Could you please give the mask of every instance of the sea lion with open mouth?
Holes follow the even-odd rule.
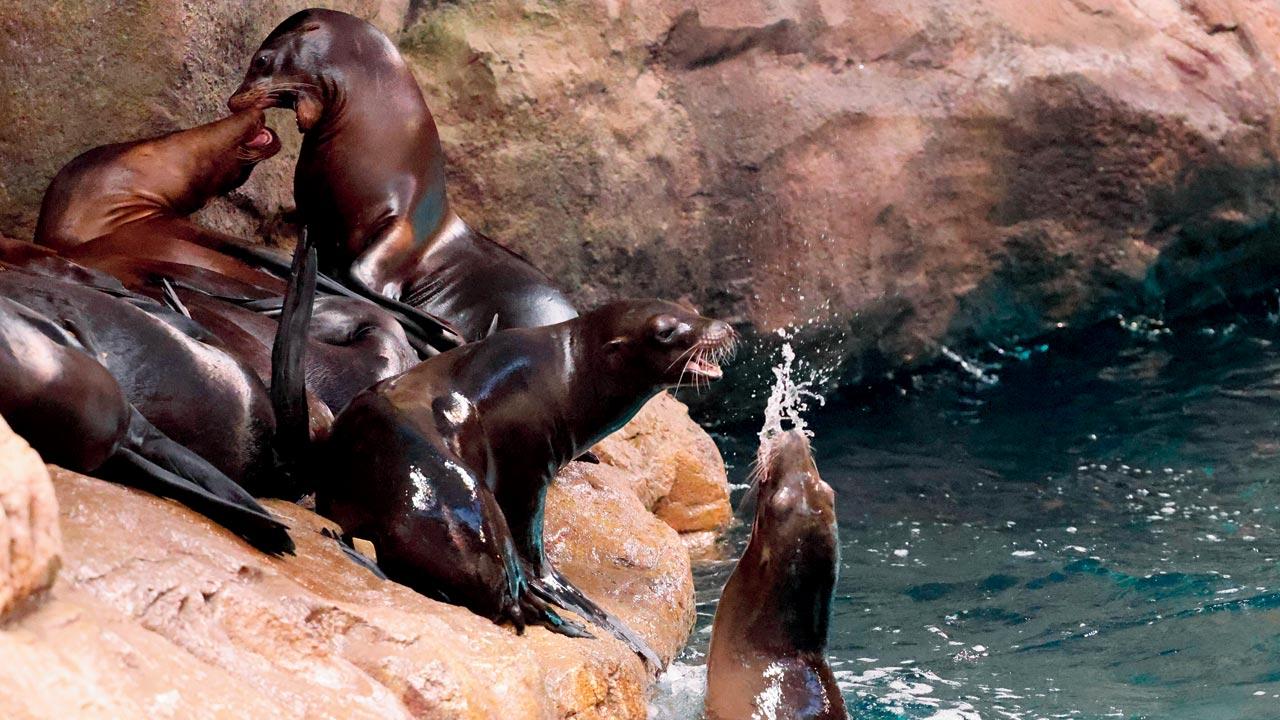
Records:
[[[254,54],[243,83],[227,103],[234,110],[274,107],[294,108],[304,139],[295,174],[295,198],[299,212],[314,234],[321,268],[369,297],[382,298],[394,308],[406,304],[447,321],[468,340],[478,339],[497,329],[550,325],[578,314],[563,293],[525,259],[470,228],[449,206],[445,189],[444,157],[435,123],[412,74],[393,43],[382,32],[360,18],[337,11],[314,9],[292,15],[273,30]]]
[[[826,657],[832,598],[838,574],[839,552],[833,490],[819,476],[805,434],[795,429],[768,440],[761,448],[757,468],[758,497],[750,541],[722,592],[713,625],[707,664],[706,720],[846,720],[848,713]]]
[[[701,384],[721,377],[717,361],[732,350],[737,334],[724,322],[705,318],[683,306],[658,300],[612,302],[573,319],[546,327],[505,330],[429,359],[403,375],[383,382],[356,397],[335,422],[330,438],[320,446],[314,466],[318,510],[338,522],[348,536],[367,538],[376,547],[378,563],[388,576],[421,592],[460,604],[496,621],[539,624],[574,635],[581,632],[558,617],[548,604],[574,610],[626,642],[654,668],[660,664],[652,650],[622,623],[586,597],[547,561],[543,544],[544,498],[558,470],[629,420],[654,394],[687,380]]]
[[[266,124],[262,110],[247,110],[216,121],[159,137],[95,148],[79,155],[60,170],[46,191],[35,240],[79,266],[113,276],[132,290],[159,300],[175,301],[267,382],[276,321],[245,307],[270,303],[284,294],[285,280],[228,252],[252,253],[242,241],[199,225],[187,217],[216,196],[240,187],[258,163],[277,154],[281,141]],[[313,404],[312,419],[339,411],[359,390],[414,366],[419,359],[396,318],[364,299],[329,295],[317,299],[306,356],[308,385],[325,408]],[[10,243],[0,254],[21,266],[26,262],[50,262],[29,252],[21,253]]]

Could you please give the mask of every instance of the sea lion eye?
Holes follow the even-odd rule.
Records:
[[[669,342],[675,335],[679,327],[679,322],[675,317],[663,315],[658,317],[653,320],[653,332],[656,339],[662,342]]]

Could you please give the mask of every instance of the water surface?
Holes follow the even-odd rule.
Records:
[[[1169,329],[1146,320],[1116,322],[1036,347],[1005,350],[999,367],[956,366],[897,393],[837,398],[809,414],[818,466],[837,493],[843,556],[831,634],[831,660],[855,718],[1020,719],[1047,718],[1280,719],[1280,326],[1261,313]],[[651,717],[689,719],[699,717],[703,660],[716,599],[733,563],[731,559],[697,569],[699,622],[694,639],[660,686]],[[718,437],[739,483],[747,472],[757,428],[743,427]],[[728,541],[734,557],[746,539],[743,527]]]

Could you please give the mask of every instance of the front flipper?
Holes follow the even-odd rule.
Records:
[[[348,535],[341,535],[327,528],[320,531],[321,535],[335,540],[341,550],[352,562],[368,571],[376,577],[382,580],[388,580],[387,576],[374,561],[354,548],[352,538]]]
[[[631,648],[653,672],[658,672],[663,666],[661,659],[652,648],[623,622],[589,599],[561,574],[544,561],[545,574],[541,577],[531,579],[529,583],[534,592],[548,602],[573,611],[600,627],[608,631]]]
[[[554,609],[538,596],[537,591],[530,586],[526,585],[521,594],[520,603],[524,619],[532,624],[540,625],[552,632],[576,639],[595,639],[594,635],[581,625],[563,618]]]

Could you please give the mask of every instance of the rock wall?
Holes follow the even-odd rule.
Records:
[[[846,381],[930,362],[944,343],[957,346],[1039,335],[1062,324],[1089,324],[1117,311],[1182,312],[1274,286],[1280,256],[1277,109],[1280,99],[1280,4],[1253,0],[839,0],[613,2],[472,2],[442,4],[401,37],[443,128],[453,167],[453,195],[489,234],[515,245],[588,300],[629,292],[689,296],[713,312],[765,331],[797,324],[809,352],[843,365]]]
[[[709,311],[762,331],[798,323],[811,352],[825,352],[852,381],[931,361],[941,346],[1032,337],[1062,324],[1085,325],[1117,311],[1189,311],[1272,286],[1277,269],[1277,110],[1280,105],[1280,6],[1266,0],[656,0],[460,0],[456,2],[345,0],[329,4],[370,17],[399,38],[438,117],[451,164],[451,196],[473,223],[529,256],[587,304],[615,295],[687,296]],[[0,0],[0,118],[0,233],[29,237],[41,190],[59,164],[87,146],[189,125],[216,116],[262,34],[303,2],[228,0],[29,4]],[[245,189],[205,214],[214,225],[271,242],[286,236],[291,151],[261,167]],[[288,118],[277,115],[290,150],[298,143]]]

